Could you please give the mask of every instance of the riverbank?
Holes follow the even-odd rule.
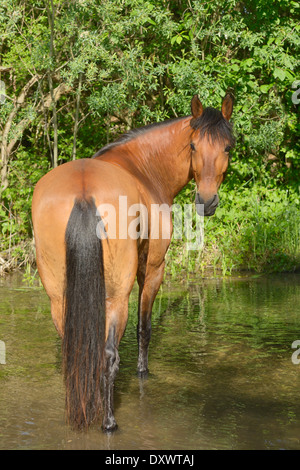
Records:
[[[0,251],[0,277],[15,271],[26,270],[35,268],[35,256],[34,243],[32,238],[29,238],[21,241],[19,244],[10,246],[8,249],[4,249]]]
[[[175,281],[179,282],[190,281],[198,277],[202,279],[212,279],[229,278],[234,279],[259,277],[272,274],[283,274],[300,273],[300,269],[299,252],[297,255],[289,256],[285,253],[280,257],[278,252],[274,253],[273,264],[268,260],[269,269],[261,269],[263,259],[257,259],[258,262],[256,266],[251,268],[248,264],[234,266],[234,257],[229,258],[230,254],[222,251],[214,244],[201,251],[187,251],[183,245],[179,246],[173,241],[166,257],[166,263],[164,281]],[[37,269],[32,240],[27,245],[27,253],[25,259],[11,258],[6,261],[0,256],[0,280],[15,275],[20,275],[23,280],[24,286],[36,286],[41,284]],[[279,263],[280,259],[285,261],[285,263]]]

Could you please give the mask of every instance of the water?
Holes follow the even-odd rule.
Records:
[[[61,371],[60,340],[52,323],[48,299],[42,287],[26,288],[20,277],[14,275],[0,281],[0,339],[6,345],[5,364],[0,364],[0,449],[139,449],[162,450],[217,449],[300,449],[300,421],[299,382],[300,364],[292,363],[293,342],[300,339],[300,275],[289,275],[223,280],[194,280],[186,284],[165,282],[155,302],[149,364],[151,372],[147,380],[141,381],[135,375],[137,356],[136,329],[137,289],[131,295],[129,323],[120,348],[121,364],[115,387],[115,413],[120,429],[111,436],[104,435],[96,425],[87,432],[73,432],[64,422],[64,388]]]

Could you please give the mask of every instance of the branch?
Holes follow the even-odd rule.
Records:
[[[12,70],[13,68],[13,66],[0,66],[0,73]]]
[[[28,117],[21,120],[17,125],[14,133],[15,137],[10,141],[7,147],[7,154],[9,155],[16,144],[25,130],[33,119]],[[68,93],[71,89],[71,87],[63,83],[56,87],[53,91],[53,96],[56,103],[62,95]],[[49,109],[52,103],[51,93],[49,92],[44,99],[40,101],[36,108],[36,113],[38,114],[44,111],[44,109]]]
[[[20,93],[18,97],[14,100],[14,107],[10,114],[9,115],[4,127],[2,135],[2,145],[6,145],[8,136],[13,120],[15,117],[19,109],[24,102],[27,95],[31,87],[38,81],[39,77],[38,75],[34,75],[27,83],[23,88]],[[2,159],[4,162],[5,158],[2,153]]]
[[[16,108],[19,109],[19,107],[23,104],[28,93],[31,87],[37,82],[40,77],[39,75],[34,75],[29,81],[23,88],[16,101]]]
[[[53,96],[55,103],[59,100],[62,95],[67,93],[71,90],[71,86],[68,85],[64,83],[62,83],[56,87],[53,91]],[[41,102],[37,108],[38,111],[42,111],[43,105],[45,109],[46,108],[50,108],[52,101],[51,93],[49,92],[46,96],[42,103]]]

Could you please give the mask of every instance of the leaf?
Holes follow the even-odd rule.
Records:
[[[266,85],[262,85],[261,84],[260,89],[262,92],[262,93],[266,93],[268,92],[271,87],[272,89],[273,84],[269,85],[271,84],[264,84]]]
[[[279,78],[282,81],[284,81],[286,77],[286,75],[285,71],[279,68],[275,68],[274,72],[274,76],[275,78]]]
[[[157,26],[157,23],[153,20],[150,18],[148,18],[148,22],[153,25],[156,26]]]
[[[242,60],[241,66],[242,64],[243,68],[247,68],[251,67],[253,62],[253,58],[249,58],[247,59],[243,61]]]

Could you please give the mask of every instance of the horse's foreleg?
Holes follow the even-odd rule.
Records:
[[[137,369],[138,375],[142,377],[147,375],[148,371],[148,351],[151,334],[151,321],[152,307],[163,278],[164,268],[165,264],[164,262],[157,268],[148,269],[143,283],[140,283],[139,308],[138,332],[138,364]]]

